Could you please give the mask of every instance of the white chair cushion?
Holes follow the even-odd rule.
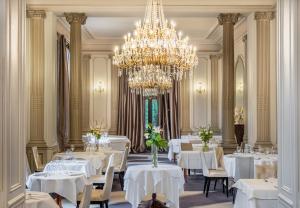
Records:
[[[90,180],[91,183],[103,183],[104,185],[105,181],[105,175],[94,175],[96,176],[91,176],[89,180]]]
[[[226,172],[223,170],[214,170],[210,169],[207,177],[218,177],[223,178],[228,177]]]

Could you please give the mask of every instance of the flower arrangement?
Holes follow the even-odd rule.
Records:
[[[146,146],[148,147],[152,147],[150,146],[154,145],[159,149],[164,149],[168,147],[168,145],[167,141],[163,138],[162,138],[160,133],[161,133],[162,130],[158,127],[152,127],[154,126],[150,123],[149,123],[146,128],[144,136],[145,136],[147,141],[146,142]]]
[[[152,165],[155,169],[158,165],[158,149],[166,149],[168,145],[167,141],[163,138],[162,139],[161,132],[162,130],[158,127],[152,127],[154,126],[150,123],[149,123],[146,128],[144,136],[146,137],[146,145],[147,147],[151,147],[152,161]]]
[[[237,106],[235,109],[234,121],[235,119],[235,124],[243,124],[244,122],[244,108],[242,107],[238,108]]]
[[[102,122],[99,127],[97,124],[97,120],[96,122],[96,127],[90,127],[89,133],[93,135],[98,140],[101,138],[102,134]]]
[[[199,131],[199,136],[201,140],[202,140],[204,144],[203,149],[203,151],[207,151],[208,149],[208,143],[213,136],[213,132],[210,127],[201,127]]]

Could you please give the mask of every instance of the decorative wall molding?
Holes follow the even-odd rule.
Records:
[[[91,89],[90,98],[90,126],[96,125],[96,120],[98,124],[103,123],[105,130],[109,130],[111,126],[111,58],[107,55],[101,55],[91,54],[90,71],[90,91]],[[100,93],[95,91],[94,89],[98,81],[101,81],[104,87],[104,92]]]
[[[0,171],[0,208],[12,207],[16,208],[23,207],[25,196],[25,179],[24,174],[25,166],[24,162],[25,148],[25,143],[27,132],[26,124],[27,120],[26,114],[27,108],[26,98],[27,74],[28,73],[25,69],[25,32],[26,8],[25,1],[21,0],[5,0],[0,2],[0,30],[3,31],[0,35],[1,52],[0,89],[0,136],[0,150],[1,154]]]
[[[278,117],[277,121],[278,127],[279,164],[278,177],[279,201],[278,208],[297,208],[300,206],[299,199],[299,185],[300,187],[299,170],[300,165],[299,156],[300,143],[299,141],[300,133],[299,128],[300,108],[299,104],[300,100],[300,87],[299,82],[300,76],[299,69],[299,60],[300,56],[299,52],[300,46],[300,40],[298,34],[300,31],[300,12],[299,14],[300,2],[297,0],[278,0],[277,8],[278,14],[278,22],[277,26],[278,38],[278,50],[277,54],[278,58],[277,85],[277,107]]]

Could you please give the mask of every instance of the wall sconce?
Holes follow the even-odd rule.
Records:
[[[200,94],[204,94],[206,92],[206,88],[203,82],[198,82],[196,86],[196,91]]]
[[[242,93],[244,90],[244,85],[242,81],[240,82],[239,83],[237,87],[237,92]]]
[[[97,84],[96,84],[94,89],[95,91],[96,92],[102,94],[100,93],[104,92],[104,87],[102,82],[100,81],[98,81]]]

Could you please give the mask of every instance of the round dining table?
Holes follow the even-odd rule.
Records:
[[[59,208],[59,207],[48,193],[39,192],[31,191],[26,191],[25,206],[25,208]]]
[[[26,184],[30,191],[35,191],[49,193],[55,193],[62,197],[63,197],[70,201],[71,203],[76,204],[77,200],[77,194],[83,191],[85,185],[89,183],[85,176],[82,172],[68,171],[61,172],[45,172],[35,173],[29,176]]]
[[[180,167],[173,165],[162,164],[158,164],[158,167],[155,168],[150,165],[140,165],[130,166],[127,170],[124,179],[124,190],[126,191],[125,198],[132,206],[132,208],[137,208],[139,204],[147,195],[155,193],[158,194],[162,194],[166,197],[169,207],[179,208],[179,198],[180,194],[184,191],[184,185],[185,181],[184,178],[183,173]]]

